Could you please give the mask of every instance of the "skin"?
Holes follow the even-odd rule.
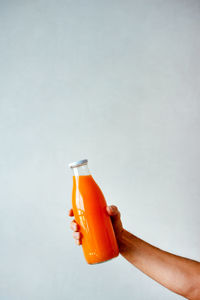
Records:
[[[132,234],[123,228],[119,211],[117,207],[112,205],[113,206],[107,206],[107,213],[111,218],[119,248],[120,254],[129,262],[151,278],[170,290],[190,300],[200,300],[200,263],[196,261],[169,253],[153,246]],[[73,220],[70,224],[70,226],[73,231],[73,236],[77,245],[81,245],[81,236],[78,224]],[[73,210],[70,208],[69,216],[73,217]]]

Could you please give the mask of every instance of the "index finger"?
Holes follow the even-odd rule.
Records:
[[[74,217],[73,209],[70,209],[68,215],[72,217],[73,215]]]

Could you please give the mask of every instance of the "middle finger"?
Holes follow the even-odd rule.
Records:
[[[70,227],[71,229],[76,232],[79,230],[79,227],[75,220],[73,220],[72,222],[71,220]]]

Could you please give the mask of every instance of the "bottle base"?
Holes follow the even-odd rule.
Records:
[[[103,261],[91,263],[87,262],[89,265],[95,265],[105,263],[114,259],[117,257],[118,257],[119,254],[111,258],[107,259]]]

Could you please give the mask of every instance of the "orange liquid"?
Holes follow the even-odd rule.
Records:
[[[100,263],[118,256],[119,252],[117,243],[111,221],[109,215],[107,214],[106,207],[107,205],[105,199],[101,190],[94,180],[91,175],[83,175],[79,176],[73,176],[72,204],[74,214],[76,222],[79,224],[82,237],[82,245],[83,251],[86,261],[90,264]]]

